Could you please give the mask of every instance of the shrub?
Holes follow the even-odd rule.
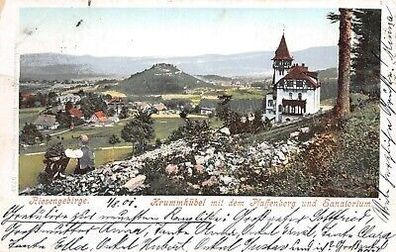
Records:
[[[114,145],[121,142],[121,140],[114,134],[112,135],[111,135],[108,142],[110,143],[108,144]]]
[[[35,125],[31,123],[27,123],[22,130],[20,136],[20,140],[22,143],[31,145],[34,144],[38,142],[42,142],[44,138],[40,131],[39,131]]]
[[[139,111],[124,127],[121,132],[121,138],[127,142],[131,142],[134,146],[134,153],[138,154],[144,152],[146,149],[148,141],[154,138],[153,119],[152,121],[151,114],[147,112]]]

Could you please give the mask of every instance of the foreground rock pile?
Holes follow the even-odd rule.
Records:
[[[279,167],[285,166],[300,152],[306,149],[310,142],[301,143],[292,140],[270,143],[264,141],[248,144],[244,143],[239,136],[230,136],[227,131],[222,131],[211,133],[208,141],[204,142],[191,139],[183,139],[162,145],[157,149],[148,151],[141,155],[135,156],[128,160],[113,162],[84,175],[71,175],[62,180],[58,180],[46,185],[41,184],[23,191],[21,195],[120,195],[145,194],[145,190],[151,187],[150,175],[146,174],[148,165],[155,172],[161,173],[173,180],[186,182],[189,187],[193,188],[197,194],[205,194],[204,188],[216,188],[216,192],[223,194],[236,194],[242,179],[235,176],[237,170],[247,166],[251,167],[257,174]]]

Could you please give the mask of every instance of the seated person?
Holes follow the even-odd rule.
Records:
[[[78,160],[77,165],[74,171],[74,174],[84,174],[90,171],[94,170],[94,154],[91,150],[88,145],[89,139],[87,135],[83,134],[81,136],[80,134],[81,147],[80,149],[74,150],[67,149],[65,152],[66,156],[70,158],[77,158]]]

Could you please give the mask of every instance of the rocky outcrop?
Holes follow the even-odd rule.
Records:
[[[294,156],[306,148],[309,144],[292,140],[270,143],[264,141],[247,144],[242,141],[242,137],[230,136],[225,129],[224,132],[211,133],[210,140],[204,143],[193,141],[179,140],[163,145],[154,150],[148,151],[143,154],[124,161],[117,161],[103,166],[85,175],[71,175],[61,180],[54,181],[50,184],[41,184],[23,191],[21,195],[125,195],[142,194],[145,188],[150,187],[150,182],[147,178],[143,168],[148,164],[158,166],[159,171],[170,177],[179,178],[181,173],[192,188],[199,189],[209,187],[217,187],[220,194],[235,194],[241,180],[234,176],[236,171],[248,165],[258,174],[272,168],[286,166]],[[195,176],[201,176],[203,180],[188,179]]]

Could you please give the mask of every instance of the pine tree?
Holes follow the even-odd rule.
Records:
[[[350,110],[350,100],[349,102],[350,94],[350,79],[351,57],[351,47],[352,25],[352,10],[340,8],[340,24],[339,31],[340,29],[339,46],[339,57],[338,80],[338,90],[337,101],[335,109],[335,114],[336,118],[344,118],[349,114]]]
[[[354,9],[353,27],[353,31],[355,34],[355,40],[352,51],[353,55],[352,59],[353,83],[357,88],[357,90],[364,92],[369,92],[378,90],[380,81],[380,62],[379,58],[380,52],[381,14],[380,10],[374,9]]]
[[[379,95],[380,71],[380,61],[379,57],[380,53],[381,15],[381,11],[378,9],[353,9],[352,12],[353,17],[352,22],[352,28],[354,35],[354,41],[352,45],[352,61],[351,70],[352,78],[351,80],[355,90],[363,92],[370,92]],[[333,23],[340,21],[340,15],[335,13],[330,13],[326,16]]]

